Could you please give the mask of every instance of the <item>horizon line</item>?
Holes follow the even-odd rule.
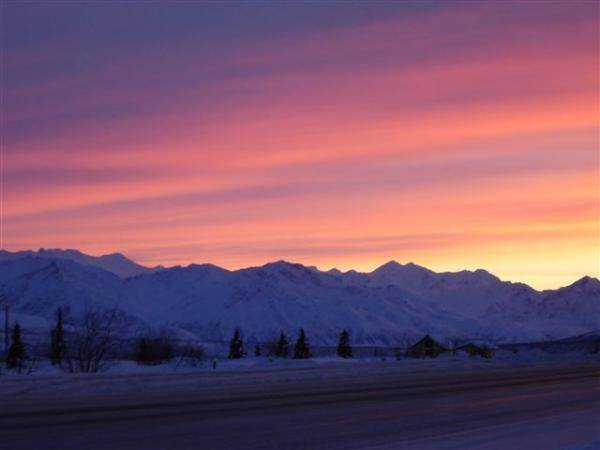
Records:
[[[308,269],[314,269],[322,273],[326,273],[336,271],[342,274],[354,273],[363,274],[370,274],[387,265],[394,264],[402,267],[411,266],[426,270],[436,275],[451,274],[484,272],[489,275],[496,278],[501,282],[515,284],[522,284],[538,292],[551,291],[570,286],[580,281],[588,278],[600,281],[600,277],[588,274],[581,275],[572,282],[556,288],[547,288],[539,289],[526,282],[504,279],[492,272],[486,269],[481,267],[474,269],[463,269],[455,271],[449,270],[436,271],[424,265],[416,263],[412,261],[404,263],[399,262],[393,258],[383,263],[378,265],[370,271],[366,271],[353,268],[345,270],[339,269],[337,267],[323,268],[315,264],[306,264],[289,260],[283,258],[267,261],[261,264],[250,265],[231,268],[209,262],[191,262],[186,264],[162,265],[149,266],[141,263],[122,252],[118,251],[100,254],[87,253],[75,248],[64,248],[56,247],[50,248],[44,247],[40,247],[36,250],[31,249],[19,250],[10,250],[0,247],[0,252],[5,252],[13,254],[30,252],[36,255],[42,252],[47,251],[76,252],[82,255],[95,258],[100,258],[114,256],[120,256],[126,259],[132,263],[149,270],[167,270],[177,268],[187,268],[193,266],[212,266],[228,272],[236,272],[251,269],[262,268],[271,264],[283,263],[291,265],[299,265]]]

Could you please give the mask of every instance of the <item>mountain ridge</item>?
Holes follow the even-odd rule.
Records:
[[[87,265],[102,268],[119,276],[125,278],[145,273],[152,273],[163,268],[160,266],[151,268],[138,264],[121,253],[116,252],[98,256],[89,255],[75,249],[61,249],[57,248],[51,249],[41,248],[37,251],[29,250],[25,250],[13,252],[5,250],[0,250],[0,261],[15,259],[28,255],[41,257],[49,259],[56,258],[61,259],[65,259],[77,262],[83,265]]]
[[[350,271],[323,271],[296,263],[277,261],[260,266],[229,270],[210,264],[194,264],[161,269],[124,278],[100,267],[46,254],[38,255],[34,252],[0,260],[0,301],[8,302],[16,318],[41,330],[50,326],[57,307],[63,307],[73,320],[82,315],[88,307],[109,308],[118,306],[129,320],[128,332],[135,334],[153,328],[167,327],[180,335],[207,341],[224,341],[237,326],[243,330],[247,338],[262,341],[271,339],[282,329],[291,333],[303,326],[316,344],[333,344],[341,328],[349,329],[355,343],[393,345],[407,342],[426,333],[445,339],[477,338],[505,342],[553,338],[559,339],[600,330],[600,281],[591,277],[583,277],[575,283],[556,290],[538,291],[524,284],[503,281],[486,271],[434,272],[415,264],[388,263],[369,273]]]
[[[439,276],[454,276],[462,274],[466,276],[488,276],[500,281],[517,285],[524,285],[538,292],[553,291],[557,289],[546,289],[540,290],[533,287],[524,282],[507,280],[503,280],[485,269],[481,268],[471,270],[465,269],[457,271],[443,271],[437,272],[413,262],[401,263],[395,260],[390,260],[370,271],[360,271],[353,269],[343,271],[334,267],[330,269],[320,269],[315,266],[308,266],[283,259],[265,263],[261,265],[243,267],[235,269],[229,269],[210,263],[199,263],[195,262],[185,265],[164,266],[160,265],[151,267],[140,264],[119,252],[115,252],[96,256],[87,254],[76,249],[67,249],[55,248],[51,249],[41,248],[36,251],[32,250],[25,250],[11,251],[0,249],[0,262],[20,258],[27,255],[71,260],[76,262],[101,268],[124,278],[145,274],[151,274],[161,270],[199,266],[210,266],[228,272],[237,272],[251,269],[275,266],[299,266],[322,273],[328,273],[340,275],[353,274],[368,274],[381,273],[393,270],[403,270],[420,271]],[[586,280],[599,280],[589,275],[584,275],[565,287],[571,286]],[[110,261],[126,264],[128,268],[121,270],[117,267],[110,267]]]

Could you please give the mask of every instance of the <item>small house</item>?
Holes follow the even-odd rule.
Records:
[[[443,346],[436,341],[435,341],[431,336],[427,335],[410,347],[407,351],[407,356],[417,358],[422,358],[429,357],[433,358],[439,355],[448,351],[448,349]]]
[[[457,348],[456,347],[456,351],[461,351],[466,353],[472,356],[479,356],[483,358],[492,358],[495,354],[495,348],[487,346],[478,345],[474,343],[468,343]]]

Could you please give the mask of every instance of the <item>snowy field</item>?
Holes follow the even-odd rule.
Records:
[[[356,358],[322,357],[306,359],[263,357],[247,357],[235,360],[225,358],[207,359],[194,365],[176,359],[160,365],[144,365],[131,361],[117,361],[110,363],[106,371],[89,374],[72,374],[53,366],[46,360],[35,364],[30,374],[3,370],[0,374],[0,394],[6,400],[20,392],[20,399],[43,396],[69,396],[101,394],[105,395],[181,388],[185,389],[190,381],[197,388],[210,390],[231,383],[253,385],[268,384],[275,381],[285,383],[325,379],[341,379],[349,381],[355,378],[390,376],[410,379],[425,374],[431,376],[494,372],[505,369],[536,369],[600,363],[600,354],[570,353],[549,353],[536,349],[527,349],[516,353],[500,349],[493,358],[472,357],[463,353],[442,355],[433,359],[397,358]]]

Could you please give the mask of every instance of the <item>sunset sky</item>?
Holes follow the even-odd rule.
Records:
[[[451,2],[141,2],[3,2],[0,8],[2,64],[2,249],[75,248],[94,255],[118,251],[147,266],[210,262],[231,269],[282,259],[328,268],[370,270],[389,260],[417,263],[438,271],[485,268],[503,279],[526,282],[537,288],[554,288],[600,272],[599,3],[595,1]]]

